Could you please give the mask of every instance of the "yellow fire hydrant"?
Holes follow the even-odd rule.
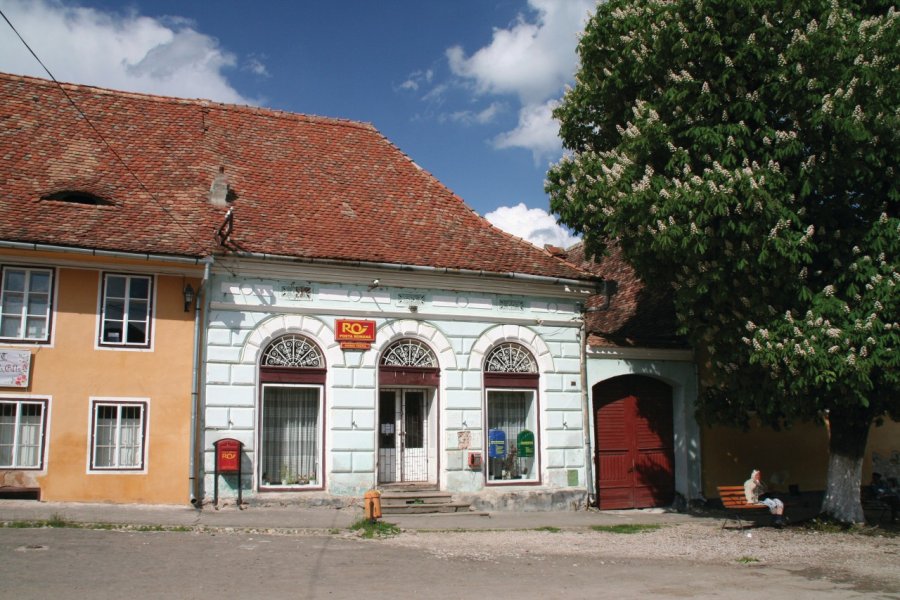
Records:
[[[381,493],[377,490],[370,490],[364,493],[364,513],[367,520],[373,521],[382,516],[380,499]]]

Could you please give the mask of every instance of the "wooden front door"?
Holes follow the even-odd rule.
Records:
[[[674,497],[674,450],[672,392],[668,385],[652,378],[640,376],[622,376],[597,384],[593,389],[593,400],[596,436],[595,445],[595,459],[599,509],[641,508],[670,505]]]

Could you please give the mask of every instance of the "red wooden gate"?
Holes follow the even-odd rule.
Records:
[[[596,439],[595,458],[599,509],[639,508],[670,505],[674,497],[674,458],[672,396],[671,388],[667,384],[648,377],[629,375],[614,378],[597,384],[593,390]]]

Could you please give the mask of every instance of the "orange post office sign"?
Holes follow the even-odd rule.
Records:
[[[374,342],[376,338],[376,321],[364,320],[337,319],[335,323],[335,341],[342,342]]]
[[[220,440],[215,443],[217,473],[236,473],[240,472],[240,467],[242,444],[240,441],[228,438]]]

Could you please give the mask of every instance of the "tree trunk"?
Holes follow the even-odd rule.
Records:
[[[832,410],[829,416],[829,427],[830,435],[829,446],[830,452],[827,475],[826,491],[821,511],[825,515],[845,523],[864,523],[865,519],[860,498],[860,490],[863,460],[871,421],[858,411]]]

